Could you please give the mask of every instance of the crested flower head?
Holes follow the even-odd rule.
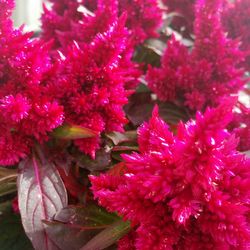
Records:
[[[51,10],[44,5],[44,12],[42,18],[42,38],[46,41],[53,40],[55,48],[61,47],[61,42],[59,38],[62,33],[66,33],[68,36],[71,35],[71,30],[73,25],[83,18],[83,14],[77,10],[80,6],[80,2],[75,0],[51,0],[52,6]]]
[[[60,104],[64,106],[65,114],[65,121],[70,124],[78,125],[89,128],[96,132],[97,137],[86,139],[81,139],[75,140],[75,144],[79,147],[80,150],[90,155],[94,158],[96,150],[100,147],[100,135],[102,132],[123,131],[123,127],[127,122],[123,109],[123,107],[127,102],[127,98],[130,93],[125,87],[127,72],[124,68],[124,59],[121,55],[126,55],[127,47],[127,38],[128,32],[125,26],[126,16],[122,16],[120,19],[115,21],[105,32],[97,34],[90,43],[82,43],[80,47],[77,42],[67,49],[65,58],[61,62],[57,76],[48,82],[46,87],[49,94],[58,100]]]
[[[49,45],[44,45],[38,40],[31,40],[31,34],[24,34],[21,29],[13,29],[12,22],[10,18],[12,10],[14,6],[13,1],[9,0],[0,0],[0,51],[1,55],[0,62],[0,126],[2,132],[0,138],[0,165],[13,165],[28,154],[35,138],[40,142],[47,139],[47,133],[51,131],[63,122],[63,108],[45,94],[41,85],[47,74],[51,68],[51,64],[48,54]]]
[[[147,75],[148,83],[149,87],[158,95],[159,99],[166,101],[172,101],[177,98],[183,101],[185,106],[189,107],[192,110],[198,110],[203,109],[208,106],[216,106],[220,101],[223,96],[237,93],[245,85],[245,80],[243,80],[243,71],[239,66],[244,60],[245,53],[239,50],[237,41],[231,40],[227,38],[222,28],[221,21],[222,0],[198,0],[196,6],[196,15],[194,27],[195,39],[194,46],[191,52],[173,37],[168,41],[168,45],[161,62],[161,68],[150,68]]]
[[[125,219],[132,221],[133,231],[120,242],[120,249],[128,249],[128,246],[137,249],[246,249],[250,238],[248,219],[249,214],[250,160],[236,151],[237,139],[225,129],[232,118],[232,110],[235,100],[225,99],[217,109],[207,109],[204,114],[198,112],[195,120],[191,120],[185,124],[180,123],[177,130],[177,134],[173,135],[163,120],[159,117],[157,107],[153,112],[152,117],[148,123],[144,123],[138,130],[139,153],[123,156],[126,164],[126,172],[120,176],[105,174],[98,176],[91,176],[92,188],[95,197],[102,206],[106,207],[109,211],[116,212]]]
[[[247,53],[247,58],[244,65],[249,72],[250,68],[250,5],[248,0],[237,0],[229,4],[228,7],[223,14],[223,19],[222,19],[225,29],[228,33],[229,37],[240,39],[241,43],[241,44],[240,48]]]
[[[46,40],[55,39],[55,48],[67,46],[70,41],[74,40],[78,42],[83,41],[90,40],[99,32],[104,32],[107,28],[110,25],[114,22],[115,18],[120,17],[124,12],[128,13],[128,17],[126,23],[126,27],[128,28],[131,46],[142,42],[148,38],[157,36],[157,29],[161,25],[162,19],[162,12],[160,9],[156,0],[145,0],[135,1],[127,0],[123,1],[97,0],[90,1],[84,0],[82,2],[69,0],[59,1],[50,1],[53,3],[51,11],[44,6],[44,13],[42,18],[43,38]],[[84,7],[84,11],[79,11],[80,7]]]

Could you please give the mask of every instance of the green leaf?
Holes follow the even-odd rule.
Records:
[[[64,125],[54,130],[53,135],[55,137],[61,139],[72,140],[76,139],[89,138],[95,137],[98,135],[97,132],[88,128],[83,127],[75,125]]]
[[[23,229],[21,220],[20,215],[15,214],[11,212],[11,202],[6,202],[8,203],[0,204],[1,217],[0,215],[0,249],[3,250],[20,250],[22,249],[29,250],[33,249],[32,246]]]
[[[112,150],[113,152],[120,151],[118,152],[123,151],[139,151],[139,147],[137,146],[128,146],[124,145],[126,146],[115,146]]]
[[[84,246],[79,250],[101,250],[106,248],[112,245],[129,232],[131,228],[130,226],[130,222],[121,220],[112,224],[112,225],[101,232],[93,238]]]
[[[144,63],[144,68],[145,72],[147,69],[147,65],[149,64],[153,66],[159,67],[161,63],[160,64],[161,59],[161,55],[159,50],[154,48],[153,47],[146,44],[139,46],[138,47],[134,56],[133,60],[139,63]]]

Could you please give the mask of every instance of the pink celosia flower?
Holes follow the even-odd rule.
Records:
[[[162,19],[162,12],[158,5],[157,0],[137,0],[139,1],[131,0],[119,0],[119,13],[126,11],[128,14],[128,18],[126,24],[131,33],[133,39],[136,43],[140,43],[144,41],[144,40],[148,38],[157,36],[156,30],[161,25]]]
[[[111,25],[104,33],[100,33],[95,36],[91,43],[82,43],[80,46],[76,43],[66,51],[66,57],[62,60],[56,77],[51,79],[47,83],[47,92],[60,102],[64,106],[65,114],[65,121],[70,124],[75,124],[95,130],[98,136],[94,138],[75,140],[75,144],[84,152],[94,157],[96,151],[100,145],[100,140],[99,136],[102,132],[117,131],[123,131],[123,126],[127,121],[122,107],[127,103],[127,96],[131,93],[125,87],[128,72],[123,68],[124,59],[120,55],[126,55],[127,30],[124,26],[127,16],[123,16]]]
[[[54,47],[57,48],[61,46],[60,42],[59,37],[61,33],[71,33],[72,26],[84,17],[82,13],[78,11],[79,5],[80,7],[80,2],[75,0],[51,0],[52,6],[52,10],[49,10],[44,4],[44,13],[42,17],[42,38],[47,41],[51,40],[52,38],[54,41]]]
[[[128,12],[128,17],[126,23],[126,27],[128,28],[132,44],[135,45],[142,42],[149,37],[156,36],[156,31],[162,20],[162,13],[155,0],[144,0],[136,1],[126,0],[121,1],[99,0],[76,2],[78,1],[66,0],[62,1],[50,0],[54,3],[50,12],[45,6],[44,10],[44,14],[42,18],[43,26],[43,36],[45,40],[53,39],[56,41],[55,46],[58,47],[64,46],[72,40],[74,40],[78,42],[82,40],[92,39],[98,32],[104,32],[110,24],[114,23],[114,19],[123,14],[121,13]],[[78,10],[81,5],[84,5],[93,12],[93,15],[87,13],[84,14]]]
[[[50,60],[48,54],[48,46],[43,44],[39,41],[30,39],[31,34],[23,34],[21,29],[14,30],[12,24],[10,17],[14,4],[12,0],[0,0],[0,52],[1,56],[0,61],[0,126],[1,130],[0,143],[0,165],[11,165],[16,163],[27,155],[34,140],[43,141],[47,138],[47,133],[51,131],[63,122],[63,108],[45,94],[41,85],[51,67]]]
[[[162,101],[172,101],[177,98],[192,110],[197,110],[202,109],[208,105],[213,106],[218,104],[222,96],[236,93],[242,88],[245,83],[243,79],[243,70],[239,68],[240,63],[244,60],[244,54],[238,48],[238,43],[227,38],[222,28],[220,20],[222,0],[198,0],[196,8],[195,31],[195,41],[193,50],[190,53],[185,46],[176,41],[174,37],[169,41],[165,53],[162,58],[162,64],[161,68],[149,68],[147,76],[149,86],[158,96]]]
[[[191,120],[185,124],[179,123],[176,137],[170,132],[167,125],[159,116],[156,108],[149,123],[145,123],[138,129],[138,140],[140,153],[135,153],[123,156],[125,160],[127,169],[123,176],[113,176],[105,173],[100,176],[90,176],[94,195],[102,206],[113,212],[117,212],[125,219],[131,221],[135,231],[132,236],[127,236],[120,243],[120,249],[127,249],[132,243],[134,249],[194,249],[248,249],[250,239],[248,218],[249,214],[250,160],[236,151],[237,139],[225,129],[232,118],[232,108],[235,100],[226,99],[217,109],[207,109],[204,115],[198,112],[195,120]]]
[[[232,3],[228,5],[228,7],[223,14],[223,18],[222,19],[225,29],[228,33],[229,36],[235,39],[236,38],[240,39],[241,43],[241,44],[240,48],[245,51],[247,52],[248,56],[244,65],[245,65],[248,70],[250,70],[250,5],[248,0],[237,0]]]

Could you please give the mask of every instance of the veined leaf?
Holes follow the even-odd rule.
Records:
[[[49,222],[43,222],[47,225],[46,230],[51,238],[55,239],[56,244],[63,250],[79,250],[82,246],[88,242],[96,235],[116,221],[121,219],[117,215],[108,213],[107,211],[93,204],[86,206],[70,206],[65,208],[60,211],[54,216],[54,220]]]
[[[31,241],[35,249],[44,250],[53,250],[58,248],[50,238],[49,238],[42,220],[49,220],[57,212],[67,205],[67,195],[66,190],[58,172],[54,165],[48,162],[42,157],[37,157],[34,153],[33,156],[20,163],[19,167],[20,171],[17,182],[18,188],[18,199],[20,212],[24,229],[27,235]]]

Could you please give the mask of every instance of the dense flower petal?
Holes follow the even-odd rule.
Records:
[[[99,177],[90,176],[94,195],[102,206],[113,212],[118,212],[123,218],[131,221],[134,226],[133,235],[120,241],[121,249],[126,249],[126,246],[132,244],[131,248],[142,249],[246,249],[250,238],[248,218],[249,214],[249,195],[250,175],[249,166],[250,160],[236,151],[237,139],[225,129],[233,117],[232,110],[236,100],[228,98],[223,100],[219,107],[212,109],[207,109],[204,114],[197,113],[195,120],[191,120],[185,124],[179,123],[176,136],[171,134],[167,126],[161,119],[155,109],[149,123],[144,123],[138,131],[140,149],[140,153],[135,153],[123,156],[126,163],[126,169],[123,176],[114,176],[107,174],[103,174]]]

